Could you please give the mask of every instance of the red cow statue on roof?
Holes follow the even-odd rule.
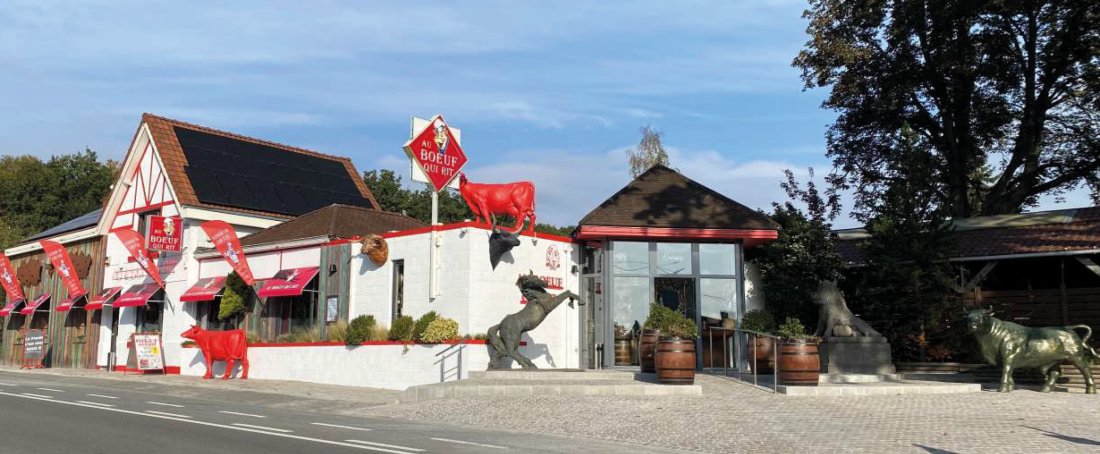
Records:
[[[485,222],[489,221],[496,215],[505,214],[510,215],[516,219],[515,230],[511,233],[519,233],[523,228],[524,219],[529,219],[528,232],[533,234],[536,218],[534,210],[535,196],[535,189],[533,183],[525,181],[499,184],[470,183],[464,174],[461,173],[459,190],[474,216],[476,221]]]
[[[247,356],[247,342],[245,332],[241,330],[219,331],[208,331],[193,325],[190,329],[180,335],[184,338],[191,339],[196,343],[202,352],[207,367],[207,371],[203,378],[208,379],[213,378],[213,362],[223,360],[227,362],[223,379],[228,379],[233,371],[235,361],[239,361],[242,365],[241,379],[248,379],[249,363]]]

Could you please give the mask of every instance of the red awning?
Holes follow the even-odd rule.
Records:
[[[54,309],[57,311],[67,311],[71,310],[72,306],[82,298],[86,296],[88,292],[84,292],[71,296],[60,304]]]
[[[285,269],[278,272],[273,278],[265,280],[261,287],[257,293],[259,297],[264,298],[269,297],[292,296],[300,295],[308,284],[318,273],[320,267],[306,267],[304,268]]]
[[[50,300],[50,293],[44,293],[31,302],[26,304],[24,308],[20,312],[21,314],[26,315],[31,315],[39,305],[40,306]]]
[[[100,309],[112,299],[121,292],[122,288],[120,287],[112,287],[104,289],[94,296],[89,299],[85,306],[85,310],[91,311]]]
[[[225,285],[226,276],[221,276],[217,277],[210,277],[201,279],[180,297],[180,301],[185,302],[196,302],[213,300]]]
[[[125,292],[113,303],[113,307],[133,307],[144,306],[147,302],[161,288],[155,283],[149,283],[132,286]]]
[[[21,299],[10,302],[1,309],[0,310],[0,316],[7,316],[11,314],[18,306],[24,303],[25,299]]]

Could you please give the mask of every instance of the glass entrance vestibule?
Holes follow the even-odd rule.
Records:
[[[637,366],[639,359],[638,341],[651,303],[661,304],[695,320],[700,330],[697,346],[697,363],[702,367],[731,367],[734,348],[729,345],[730,333],[712,328],[722,326],[723,319],[738,319],[745,306],[742,245],[738,243],[607,240],[586,249],[584,283],[585,296],[593,303],[583,318],[581,330],[586,351],[582,358],[590,367]]]

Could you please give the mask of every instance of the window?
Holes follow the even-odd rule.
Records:
[[[393,260],[393,281],[391,317],[391,321],[390,325],[392,326],[394,321],[403,315],[404,289],[404,260]]]
[[[235,322],[236,317],[231,317],[225,320],[219,320],[219,316],[221,305],[221,297],[217,296],[214,300],[207,303],[197,303],[199,324],[205,329],[216,331],[229,330],[236,329]]]
[[[164,291],[160,290],[143,306],[137,307],[136,322],[136,328],[137,332],[160,332],[162,328],[162,317],[164,305]]]
[[[649,275],[649,244],[641,242],[626,242],[616,241],[613,245],[613,268],[616,274]]]
[[[713,244],[703,243],[699,245],[699,254],[700,274],[705,275],[736,275],[735,266],[736,246],[732,244]]]
[[[700,303],[702,316],[714,319],[721,319],[721,313],[726,312],[730,318],[736,318],[737,298],[737,281],[734,279],[720,279],[702,278],[700,281],[700,290],[701,294]]]
[[[316,328],[320,334],[319,302],[317,279],[313,279],[300,296],[270,297],[265,303],[261,314],[264,326],[260,328],[265,340],[277,340],[282,336],[289,335],[296,336]]]
[[[659,243],[656,245],[657,257],[657,267],[656,274],[661,275],[689,275],[693,274],[691,255],[691,243]]]

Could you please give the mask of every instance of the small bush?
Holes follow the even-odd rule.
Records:
[[[341,320],[327,327],[327,340],[331,342],[339,342],[343,343],[347,341],[347,339],[349,328],[349,324],[345,321]]]
[[[434,311],[430,311],[422,316],[416,321],[413,333],[413,339],[420,341],[429,324],[437,318],[438,318],[438,314]]]
[[[390,340],[408,342],[413,340],[413,338],[415,327],[415,322],[411,316],[403,316],[396,319],[393,323],[388,336]]]
[[[384,341],[388,339],[389,335],[389,329],[385,325],[379,324],[375,324],[371,329],[368,335],[368,341]]]
[[[806,332],[805,327],[798,318],[788,317],[784,323],[778,327],[777,332],[778,335],[784,338],[796,340],[807,340],[813,337]]]
[[[473,335],[473,339],[476,340],[487,341],[489,336],[485,333],[478,333]]]
[[[197,345],[195,341],[190,340],[186,340],[181,343],[181,346],[185,348],[189,347],[193,347]]]
[[[741,321],[741,327],[746,330],[754,331],[764,333],[775,329],[775,321],[771,314],[764,310],[760,309],[753,309],[744,314]]]
[[[225,320],[237,317],[246,313],[248,309],[247,304],[252,295],[252,288],[245,283],[235,271],[228,273],[225,283],[225,287],[221,299],[218,316],[218,320]]]
[[[644,323],[643,327],[649,329],[654,329],[661,330],[667,323],[668,319],[677,314],[675,311],[658,303],[651,303],[649,313]],[[625,332],[625,328],[623,328],[624,334]]]
[[[458,325],[457,321],[448,318],[438,317],[431,321],[420,338],[424,343],[439,343],[458,338]]]
[[[250,332],[246,332],[246,342],[249,344],[255,344],[260,342],[260,340],[259,336],[254,333]]]
[[[347,337],[345,341],[347,345],[358,345],[367,340],[368,340],[371,331],[376,324],[375,318],[371,315],[360,315],[351,321],[349,325]]]

